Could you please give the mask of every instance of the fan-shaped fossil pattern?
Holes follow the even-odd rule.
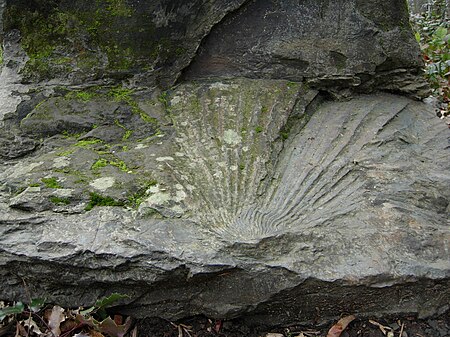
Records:
[[[311,319],[318,304],[325,318],[343,310],[361,312],[417,312],[423,315],[433,314],[448,305],[449,291],[448,219],[449,191],[448,130],[423,103],[388,94],[361,96],[346,102],[328,101],[323,94],[296,83],[274,80],[233,79],[213,82],[185,83],[147,104],[163,125],[157,133],[133,114],[121,127],[152,132],[148,139],[138,140],[126,151],[121,136],[111,145],[92,139],[78,141],[65,138],[56,149],[50,137],[42,149],[26,158],[2,166],[0,198],[0,276],[10,282],[0,290],[0,297],[13,293],[16,299],[24,295],[18,287],[25,276],[35,296],[48,295],[51,288],[63,289],[50,297],[59,303],[84,304],[94,297],[115,291],[128,293],[133,300],[126,308],[136,316],[153,315],[175,318],[202,313],[218,317],[233,317],[245,313],[257,320],[284,322]],[[96,207],[86,212],[87,197],[93,192],[121,199],[112,207]],[[146,177],[153,177],[137,205],[126,203],[131,191]],[[102,97],[89,103],[93,110],[106,106]],[[67,196],[69,205],[51,205],[50,201]],[[16,187],[36,181],[41,182],[14,193]],[[126,110],[117,103],[113,112]],[[83,184],[80,179],[94,179]],[[27,123],[35,122],[30,114]]]

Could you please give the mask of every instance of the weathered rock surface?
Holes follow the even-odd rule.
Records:
[[[337,0],[314,1],[255,1],[243,0],[221,1],[183,1],[173,0],[143,1],[127,0],[77,1],[61,0],[57,1],[39,0],[28,1],[8,0],[4,15],[6,31],[19,30],[22,36],[21,43],[29,58],[22,72],[26,82],[57,78],[66,82],[80,84],[87,80],[109,80],[130,78],[134,83],[169,86],[176,82],[184,69],[186,79],[212,77],[237,77],[266,78],[299,81],[306,80],[314,87],[335,92],[348,91],[366,92],[379,89],[419,96],[427,94],[426,86],[420,76],[421,61],[420,52],[410,28],[406,1],[398,0],[369,2],[362,0],[341,1]]]
[[[283,81],[235,80],[227,82],[180,85],[166,100],[167,116],[174,124],[148,139],[103,141],[93,137],[88,141],[57,137],[48,138],[37,153],[18,162],[4,163],[1,172],[1,277],[5,280],[0,297],[22,297],[21,277],[25,279],[35,295],[44,295],[60,303],[87,304],[94,297],[115,291],[128,293],[133,298],[126,310],[139,315],[161,315],[171,318],[202,313],[213,316],[230,317],[244,313],[278,322],[310,319],[318,306],[324,318],[339,312],[416,312],[425,315],[447,308],[449,296],[448,213],[450,180],[447,147],[448,130],[421,104],[402,97],[385,95],[363,96],[348,102],[321,102],[317,92]],[[100,207],[92,197],[94,193],[125,207]],[[155,102],[153,110],[163,108]]]
[[[299,82],[305,80],[311,85],[318,88],[335,89],[349,89],[367,93],[375,88],[411,93],[419,89],[421,81],[417,81],[418,67],[420,68],[421,58],[410,29],[407,4],[405,1],[391,1],[377,2],[361,0],[343,1],[321,1],[311,0],[299,2],[295,0],[286,1],[252,1],[241,10],[227,16],[220,25],[215,26],[205,39],[194,61],[185,72],[185,79],[195,79],[209,77],[231,77],[242,76],[254,78],[281,78]]]
[[[161,316],[171,319],[198,314],[219,317],[246,315],[253,322],[288,323],[335,316],[345,311],[362,314],[415,313],[425,316],[447,309],[450,298],[449,213],[450,192],[449,131],[425,104],[379,90],[421,96],[420,63],[407,21],[404,1],[303,1],[135,1],[10,1],[4,10],[4,60],[0,80],[0,299],[27,300],[23,279],[34,297],[41,296],[65,306],[85,305],[114,291],[131,295],[121,310],[137,316]],[[354,95],[351,101],[335,101],[331,98]],[[167,91],[167,84],[179,83]]]

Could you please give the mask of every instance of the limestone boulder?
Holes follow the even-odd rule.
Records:
[[[449,296],[448,215],[450,197],[449,193],[448,130],[423,103],[387,94],[363,96],[347,102],[329,102],[316,91],[284,81],[252,80],[233,80],[200,84],[182,84],[164,98],[164,103],[147,103],[148,113],[161,122],[159,132],[147,138],[106,140],[49,137],[38,151],[19,161],[3,163],[1,168],[0,271],[3,281],[0,298],[26,299],[21,279],[26,280],[32,294],[66,305],[88,305],[95,298],[117,291],[131,296],[121,310],[137,316],[161,316],[170,319],[199,314],[225,318],[247,315],[252,322],[285,323],[312,319],[318,307],[323,320],[342,312],[354,312],[362,314],[415,313],[425,316],[447,309]],[[164,125],[163,117],[172,121]]]
[[[95,1],[1,0],[3,53],[0,80],[0,300],[28,301],[28,294],[65,306],[86,306],[114,292],[130,295],[116,309],[137,317],[159,316],[172,320],[198,314],[219,318],[246,317],[247,322],[277,325],[332,318],[344,312],[362,316],[405,313],[428,316],[448,310],[450,299],[449,212],[450,193],[449,130],[428,105],[416,100],[426,94],[418,48],[408,24],[406,1],[377,1],[247,1],[103,0]]]

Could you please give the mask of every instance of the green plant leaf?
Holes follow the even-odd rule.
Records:
[[[89,308],[81,311],[80,312],[81,315],[85,316],[90,313],[94,311],[96,308],[97,307],[93,306]]]
[[[32,300],[30,304],[30,308],[32,312],[38,312],[45,304],[45,300],[47,299],[41,298],[32,299]]]
[[[114,293],[109,296],[98,300],[97,301],[95,304],[95,308],[96,307],[99,309],[106,308],[110,306],[114,303],[121,299],[128,298],[130,297],[127,295],[116,293]]]
[[[9,306],[4,308],[0,310],[0,321],[2,321],[6,316],[14,314],[19,314],[23,312],[25,308],[24,304],[22,302],[18,302],[13,306]]]
[[[415,33],[415,38],[417,42],[420,42],[421,38],[420,33],[418,32]]]
[[[444,27],[441,26],[437,28],[434,34],[434,36],[440,39],[444,39],[448,32],[448,30]]]

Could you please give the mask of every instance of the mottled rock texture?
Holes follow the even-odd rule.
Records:
[[[90,305],[96,298],[116,292],[129,294],[120,311],[138,316],[160,316],[171,319],[200,314],[224,319],[246,314],[249,322],[277,324],[331,318],[343,312],[364,315],[394,313],[417,313],[425,317],[447,309],[450,298],[449,213],[450,190],[449,131],[426,105],[407,96],[419,97],[427,91],[419,76],[421,64],[409,26],[405,1],[174,1],[99,0],[95,1],[36,0],[32,1],[7,1],[3,17],[3,61],[0,83],[0,299],[27,300],[24,279],[33,297],[41,296],[65,306]]]

